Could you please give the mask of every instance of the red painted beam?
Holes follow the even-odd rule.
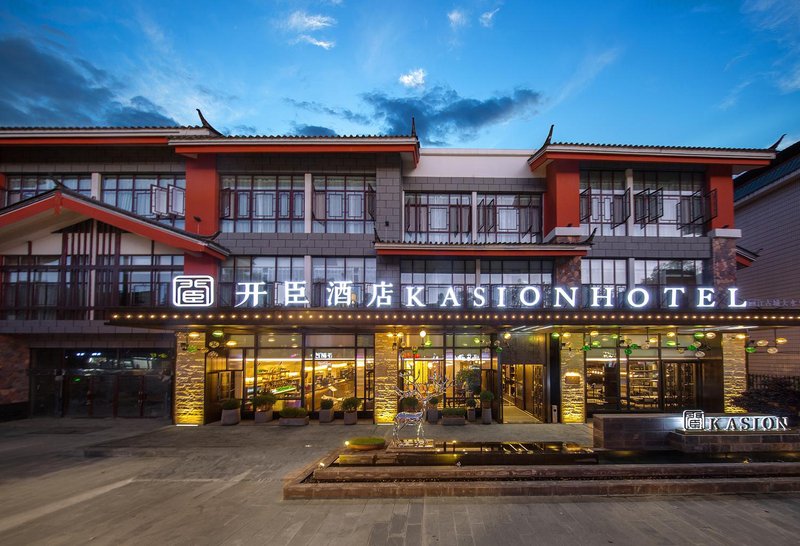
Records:
[[[529,165],[532,172],[549,160],[606,161],[613,161],[637,163],[695,164],[720,165],[730,165],[765,166],[770,164],[770,159],[736,158],[729,158],[694,156],[689,157],[677,154],[659,155],[649,155],[576,152],[545,152]]]
[[[259,153],[368,153],[372,154],[379,153],[414,153],[415,163],[419,160],[419,154],[417,146],[411,144],[405,145],[355,144],[322,145],[318,144],[300,144],[296,145],[278,144],[254,144],[250,145],[238,144],[220,144],[218,145],[177,145],[175,149],[177,154],[207,154],[211,153],[226,154]]]
[[[95,146],[144,145],[165,145],[169,142],[167,137],[62,137],[22,138],[4,138],[0,137],[0,146],[6,145],[13,146],[84,146],[88,145]]]

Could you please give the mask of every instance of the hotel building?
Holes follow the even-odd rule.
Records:
[[[202,126],[163,128],[0,128],[0,409],[5,417],[36,415],[143,417],[171,416],[177,424],[205,424],[219,419],[221,400],[241,399],[243,418],[252,416],[252,395],[269,391],[284,405],[305,406],[314,416],[323,399],[361,398],[361,416],[390,423],[397,409],[396,388],[412,377],[424,380],[434,372],[453,381],[442,398],[445,406],[463,406],[476,383],[495,394],[493,416],[500,422],[582,422],[596,412],[678,411],[688,408],[735,412],[731,399],[745,389],[748,332],[797,324],[799,310],[749,308],[736,284],[736,269],[752,264],[753,254],[736,247],[741,233],[734,222],[734,175],[771,163],[775,150],[563,143],[548,138],[538,150],[422,149],[413,128],[408,135],[326,137],[224,136],[203,120]]]

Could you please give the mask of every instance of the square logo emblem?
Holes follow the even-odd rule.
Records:
[[[210,276],[195,276],[183,275],[173,277],[172,282],[172,302],[175,307],[211,307],[214,303],[214,278]]]
[[[688,431],[703,431],[705,422],[704,413],[702,410],[685,410],[683,413],[683,421],[684,429]]]

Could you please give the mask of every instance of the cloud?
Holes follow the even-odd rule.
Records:
[[[494,17],[500,8],[495,9],[490,11],[485,12],[479,16],[479,21],[482,26],[488,28],[493,27]]]
[[[484,99],[462,97],[454,90],[447,87],[438,86],[417,97],[392,97],[378,91],[362,95],[363,99],[372,110],[372,123],[381,123],[389,134],[408,134],[413,116],[416,121],[416,126],[421,139],[425,144],[444,145],[454,136],[462,140],[473,140],[482,129],[516,118],[533,115],[541,101],[541,93],[525,88],[519,88],[510,93]]]
[[[556,98],[549,106],[551,108],[579,92],[583,89],[608,66],[615,62],[619,55],[619,50],[615,48],[590,54],[584,58],[572,76],[565,84]]]
[[[233,135],[258,135],[258,130],[255,126],[243,124],[239,125],[235,125],[231,127],[223,126],[218,128],[221,133],[228,136]]]
[[[178,123],[159,106],[141,94],[131,97],[120,96],[118,82],[112,75],[82,59],[72,59],[41,49],[25,38],[5,38],[0,40],[0,106],[0,124],[25,126],[46,125],[140,125],[173,126]]]
[[[462,11],[458,9],[454,9],[447,14],[447,15],[451,28],[455,30],[459,27],[466,26],[467,20],[466,14]]]
[[[400,76],[398,81],[404,86],[410,88],[415,88],[419,87],[424,86],[425,82],[426,73],[424,69],[419,68],[412,70],[407,73]]]
[[[331,41],[320,40],[313,37],[309,35],[304,34],[297,36],[296,42],[303,42],[308,43],[312,45],[320,47],[326,50],[332,49],[335,45],[335,42]]]
[[[371,118],[363,114],[358,113],[346,108],[340,107],[333,107],[324,105],[317,102],[307,101],[299,101],[286,97],[285,101],[296,108],[312,112],[319,113],[343,119],[360,124],[366,125],[371,123]]]
[[[717,106],[718,109],[723,110],[727,110],[734,106],[738,103],[739,98],[741,94],[752,82],[748,80],[740,83],[730,90],[726,96]]]
[[[294,123],[293,126],[293,131],[295,135],[302,136],[339,136],[333,129],[327,127],[314,125],[298,124]]]
[[[800,91],[800,35],[797,31],[800,26],[800,3],[795,0],[748,0],[742,3],[742,11],[758,31],[765,33],[769,38],[777,42],[783,51],[783,56],[775,64],[777,68],[770,76],[773,83],[784,93],[789,93]]]
[[[321,15],[312,15],[302,11],[294,11],[289,17],[286,22],[286,27],[293,31],[304,32],[314,31],[329,27],[336,24],[336,20],[332,17]]]

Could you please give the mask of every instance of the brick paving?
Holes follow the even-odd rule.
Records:
[[[535,544],[796,544],[800,531],[800,495],[737,495],[680,497],[524,498],[467,498],[391,500],[282,501],[282,478],[356,435],[389,434],[389,428],[363,424],[351,427],[335,424],[288,429],[272,426],[178,428],[155,422],[95,420],[32,420],[0,424],[0,544],[60,544],[350,544],[454,544],[530,545]],[[565,440],[589,444],[592,430],[585,425],[471,425],[464,427],[429,427],[429,437],[501,440]],[[83,457],[83,448],[98,444],[117,453],[114,457]]]

